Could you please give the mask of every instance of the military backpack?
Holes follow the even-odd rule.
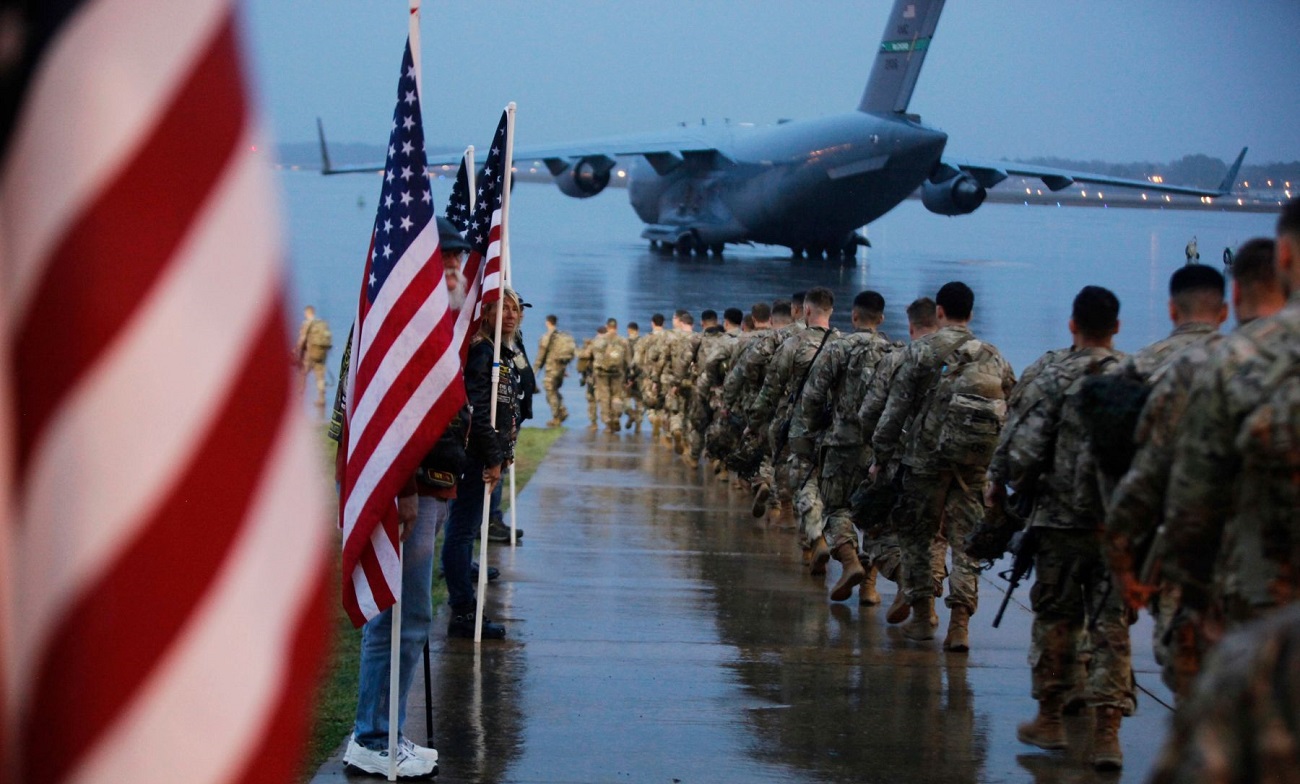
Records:
[[[1002,365],[994,348],[969,336],[952,348],[945,357],[939,368],[939,377],[927,411],[920,420],[923,437],[928,436],[927,442],[935,445],[936,454],[947,464],[961,466],[987,466],[993,456],[1002,427],[1006,420],[1007,408],[1002,382]]]
[[[546,362],[552,362],[567,363],[575,358],[576,352],[576,343],[573,337],[568,333],[558,331],[553,333],[547,345]]]
[[[613,375],[623,372],[626,366],[626,359],[627,347],[625,342],[617,337],[607,337],[601,346],[596,347],[593,353],[593,362],[595,370],[599,373]]]
[[[1241,494],[1262,516],[1262,538],[1266,557],[1283,562],[1300,563],[1300,350],[1294,338],[1273,361],[1261,384],[1264,395],[1261,402],[1243,419],[1235,441],[1243,460]]]

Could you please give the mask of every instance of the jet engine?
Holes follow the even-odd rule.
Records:
[[[985,199],[987,194],[986,188],[968,173],[958,173],[950,178],[939,182],[925,181],[922,186],[922,200],[925,207],[933,213],[949,216],[969,214],[979,207]]]
[[[591,156],[583,158],[556,174],[556,182],[561,192],[568,196],[576,198],[587,198],[598,194],[609,184],[612,170],[616,163],[614,159],[604,156]]]

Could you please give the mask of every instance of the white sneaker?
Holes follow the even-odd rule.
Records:
[[[370,774],[387,777],[389,770],[389,759],[387,750],[372,750],[362,746],[352,737],[349,742],[343,758],[344,765]],[[396,774],[400,778],[424,778],[434,774],[436,770],[436,763],[410,753],[399,743],[397,754]]]
[[[407,753],[435,764],[438,762],[438,753],[435,748],[421,746],[415,743],[405,736],[399,737],[399,748]]]

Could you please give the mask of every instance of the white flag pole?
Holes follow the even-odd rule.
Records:
[[[468,145],[464,154],[466,165],[468,197],[468,205],[471,215],[476,207],[476,179],[475,156],[475,147],[472,145]]]
[[[492,487],[485,483],[481,529],[479,571],[474,641],[477,645],[481,640],[488,567],[487,555],[488,549],[488,530]],[[497,422],[497,403],[499,392],[501,360],[501,340],[504,290],[503,286],[498,294],[494,332],[494,354],[492,368],[490,420],[494,434]]]
[[[402,604],[402,573],[404,566],[404,544],[399,540],[398,548],[399,562],[396,602],[391,609],[390,668],[388,730],[388,781],[397,781],[397,753],[400,718],[398,714],[400,701],[399,686]],[[415,77],[417,98],[420,94],[419,12],[420,0],[410,0],[408,34]]]
[[[504,152],[504,161],[501,230],[501,251],[503,286],[512,288],[512,271],[509,234],[509,207],[513,176],[513,151],[515,132],[516,102],[510,102],[506,108],[506,146]],[[513,548],[517,544],[516,487],[516,476],[515,467],[512,461],[509,471],[510,493],[510,543]]]

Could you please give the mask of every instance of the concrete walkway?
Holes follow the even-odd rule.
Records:
[[[1004,583],[990,574],[971,628],[972,652],[946,655],[937,643],[911,643],[884,621],[884,608],[831,603],[825,598],[838,566],[824,583],[805,574],[792,531],[767,528],[750,516],[748,496],[683,465],[677,457],[645,436],[597,434],[584,430],[565,433],[519,499],[519,524],[527,533],[519,547],[494,546],[492,561],[504,575],[490,590],[488,615],[507,624],[509,640],[482,645],[444,638],[446,617],[437,619],[433,642],[434,744],[441,754],[441,782],[963,782],[1143,781],[1164,735],[1170,700],[1151,658],[1149,619],[1132,628],[1141,706],[1120,730],[1127,763],[1122,775],[1096,776],[1085,762],[1092,720],[1069,719],[1072,751],[1049,754],[1016,741],[1015,725],[1033,714],[1026,660],[1030,613],[1014,600],[999,630],[990,627]],[[419,681],[412,689],[408,735],[424,742],[424,688]],[[343,774],[339,751],[313,779],[318,783],[373,779]],[[878,583],[886,604],[892,599],[893,584]],[[1027,602],[1027,585],[1015,597]]]

